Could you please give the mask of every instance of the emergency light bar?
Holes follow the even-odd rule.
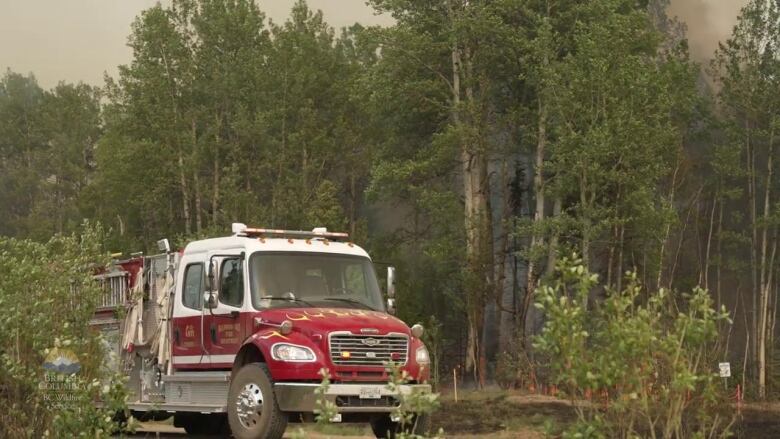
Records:
[[[315,228],[311,231],[273,229],[257,228],[250,228],[241,223],[232,223],[232,231],[236,236],[259,237],[273,237],[296,238],[310,239],[311,238],[323,238],[333,240],[345,240],[349,238],[348,233],[336,232],[328,232],[325,227]]]

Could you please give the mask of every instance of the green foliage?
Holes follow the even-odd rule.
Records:
[[[588,19],[575,25],[569,41],[571,54],[551,63],[545,85],[549,87],[551,157],[545,167],[554,176],[550,190],[559,196],[576,200],[564,213],[575,219],[573,234],[581,239],[586,265],[594,241],[609,242],[609,247],[646,248],[656,260],[658,239],[669,222],[660,199],[659,187],[661,182],[672,175],[675,165],[682,159],[680,147],[695,97],[696,71],[685,56],[660,50],[661,35],[654,29],[647,11],[636,7],[633,1],[606,0],[584,3],[571,11]],[[625,242],[619,237],[620,233],[631,237]],[[655,262],[645,269],[654,271]]]
[[[664,438],[719,435],[727,435],[730,416],[724,410],[728,409],[728,398],[721,392],[716,372],[717,356],[712,350],[718,338],[718,323],[728,321],[728,313],[712,309],[712,300],[706,290],[698,289],[677,299],[668,290],[644,291],[634,273],[627,273],[626,287],[621,292],[607,289],[604,303],[590,303],[589,297],[598,284],[598,276],[587,271],[581,259],[574,257],[561,259],[557,267],[555,281],[541,288],[536,306],[546,311],[546,320],[542,334],[535,338],[535,347],[548,358],[550,376],[566,397],[581,401],[592,397],[594,401],[577,405],[579,420],[567,433],[566,437],[627,437],[660,435]]]
[[[422,432],[424,435],[408,432],[415,432],[416,423],[420,420],[420,417],[429,415],[440,406],[438,393],[426,393],[418,392],[404,393],[399,387],[408,383],[411,379],[406,371],[401,369],[397,364],[389,363],[386,367],[389,373],[390,380],[387,385],[388,390],[397,394],[401,403],[393,411],[391,417],[397,420],[399,427],[396,437],[400,439],[423,439],[427,437],[428,432]],[[441,428],[432,438],[443,438],[444,434]]]
[[[427,436],[407,432],[413,431],[419,416],[427,416],[439,407],[438,394],[434,393],[423,393],[419,392],[405,393],[401,390],[401,386],[407,384],[411,378],[397,365],[389,362],[386,366],[390,379],[387,385],[388,390],[398,395],[401,404],[392,412],[392,418],[397,420],[399,426],[396,438],[423,439]],[[316,421],[321,428],[332,422],[338,413],[336,405],[325,397],[330,387],[330,375],[328,369],[321,369],[322,381],[315,391],[317,396]],[[433,437],[438,438],[443,437],[443,433],[441,430]],[[296,437],[305,437],[304,431],[299,431]]]
[[[770,256],[766,249],[776,247],[778,226],[780,222],[780,200],[777,195],[777,134],[780,127],[780,101],[776,93],[770,91],[779,87],[780,61],[777,50],[780,45],[780,6],[775,2],[751,0],[742,9],[730,38],[721,44],[712,63],[712,73],[719,87],[718,102],[721,115],[718,126],[723,133],[713,154],[713,169],[721,210],[736,212],[719,221],[723,230],[720,234],[724,245],[728,250],[720,264],[729,271],[750,274],[748,283],[752,300],[749,324],[746,317],[745,326],[751,340],[749,375],[756,378],[759,397],[763,398],[767,393],[768,370],[774,342],[774,334],[769,323],[774,305],[769,305],[768,297],[776,270],[774,255]]]
[[[4,311],[0,319],[4,334],[0,341],[0,403],[4,408],[0,416],[0,436],[12,438],[35,437],[108,437],[114,429],[114,415],[124,409],[125,397],[122,379],[102,365],[106,347],[101,334],[89,325],[102,291],[93,277],[96,268],[108,262],[107,255],[102,249],[103,231],[98,227],[86,226],[81,235],[55,235],[45,244],[10,238],[0,238],[0,306]],[[74,375],[61,374],[43,369],[44,359],[54,348],[70,350],[77,358],[82,368]],[[102,408],[94,406],[97,399],[103,402]]]
[[[320,373],[322,380],[319,386],[315,390],[315,394],[317,397],[317,407],[315,411],[316,415],[316,422],[319,424],[326,424],[332,422],[333,418],[339,413],[334,402],[327,399],[326,396],[330,386],[330,372],[326,369],[321,369]]]
[[[295,5],[287,22],[271,24],[253,1],[177,0],[169,6],[156,6],[144,12],[134,23],[129,45],[133,50],[133,63],[120,67],[120,76],[107,82],[106,131],[98,150],[95,182],[90,189],[100,202],[91,205],[90,215],[114,226],[112,240],[120,248],[144,247],[160,236],[199,236],[225,228],[233,221],[292,229],[322,226],[348,230],[359,239],[366,231],[360,212],[372,154],[367,124],[355,89],[359,87],[358,72],[373,58],[352,29],[337,37],[320,12],[312,12],[302,0]]]
[[[81,206],[85,201],[81,194],[88,185],[94,164],[94,148],[102,133],[100,126],[100,93],[97,88],[81,84],[76,85],[62,84],[49,91],[42,90],[33,76],[24,76],[7,71],[0,79],[0,207],[0,235],[27,237],[44,240],[56,232],[67,232],[78,228],[82,220]]]

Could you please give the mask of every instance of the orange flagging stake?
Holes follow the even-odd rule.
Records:
[[[735,396],[738,408],[741,408],[741,406],[743,399],[743,395],[742,390],[740,384],[737,384],[736,388],[736,392]]]

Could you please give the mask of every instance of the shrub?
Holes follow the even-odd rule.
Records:
[[[55,236],[45,244],[24,240],[0,237],[0,326],[3,330],[0,340],[0,416],[0,437],[9,438],[36,437],[95,437],[108,436],[114,427],[114,415],[123,408],[125,395],[121,380],[102,366],[104,346],[101,334],[88,327],[101,292],[93,278],[95,267],[104,265],[109,260],[100,248],[102,236],[100,228],[86,226],[81,236]],[[79,369],[76,373],[58,373],[43,368],[48,354],[54,354],[75,360],[71,366]],[[104,401],[100,408],[95,403],[97,399]]]
[[[535,338],[534,346],[548,358],[549,373],[563,394],[575,401],[578,420],[564,436],[573,437],[651,437],[675,438],[725,436],[733,418],[725,411],[727,399],[719,390],[714,348],[718,335],[718,322],[728,321],[727,313],[714,310],[708,292],[698,288],[688,294],[675,295],[664,289],[650,293],[643,290],[634,274],[627,273],[627,287],[622,291],[606,290],[606,299],[597,303],[589,303],[589,295],[598,285],[598,276],[588,272],[576,256],[559,261],[554,279],[540,289],[536,305],[543,310],[546,320],[542,334]]]

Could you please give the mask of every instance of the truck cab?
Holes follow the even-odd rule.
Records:
[[[429,355],[421,339],[422,326],[410,326],[387,312],[394,293],[394,270],[388,268],[388,302],[383,298],[374,266],[367,252],[348,240],[348,235],[319,228],[309,232],[250,228],[242,224],[233,224],[233,236],[190,242],[181,253],[167,252],[166,282],[157,282],[159,294],[153,295],[150,285],[154,270],[135,275],[136,286],[128,288],[129,313],[120,331],[123,335],[120,350],[123,366],[130,376],[131,408],[142,417],[173,414],[175,424],[196,435],[229,431],[237,438],[280,438],[288,422],[311,421],[324,399],[334,404],[338,413],[334,420],[348,422],[370,422],[377,437],[391,437],[397,426],[391,415],[408,393],[429,391]],[[388,388],[390,363],[403,370],[410,380],[396,390]],[[323,396],[316,392],[325,375],[331,383]]]

